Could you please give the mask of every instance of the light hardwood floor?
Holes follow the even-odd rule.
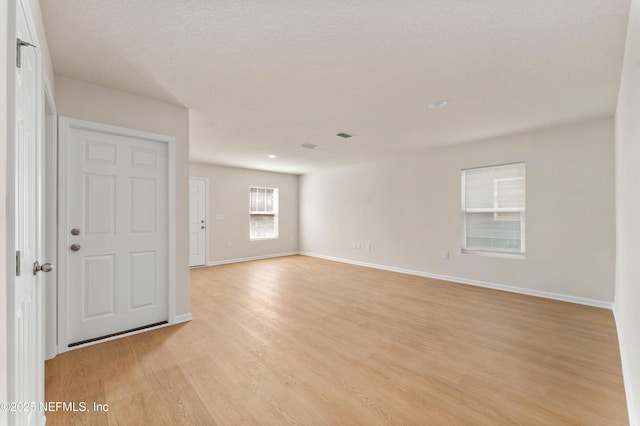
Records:
[[[615,425],[628,423],[615,326],[611,311],[338,263],[302,256],[273,259],[191,270],[193,321],[65,353],[46,363],[46,400],[108,404],[109,412],[48,412],[47,425],[89,424],[94,425],[291,425],[368,425],[391,424],[547,425],[552,424]]]

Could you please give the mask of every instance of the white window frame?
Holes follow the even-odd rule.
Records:
[[[249,189],[249,237],[250,241],[278,240],[279,236],[279,189],[275,188],[258,186],[251,186]],[[274,228],[274,232],[273,236],[263,237],[256,237],[252,235],[252,229],[251,227],[253,214],[262,216],[269,215],[273,215]],[[254,189],[267,191],[272,189],[273,193],[273,210],[252,210],[252,193]],[[265,208],[266,206],[266,200],[265,202]]]
[[[461,252],[464,254],[476,254],[497,257],[524,259],[526,254],[526,166],[525,162],[517,162],[502,164],[470,168],[461,170],[461,222],[462,226],[461,241]],[[520,251],[514,251],[467,248],[467,228],[466,213],[493,213],[495,221],[509,221],[518,220],[520,223]],[[466,208],[466,172],[475,171],[482,169],[493,169],[501,167],[515,166],[516,165],[523,165],[523,176],[495,179],[493,193],[493,207],[489,208]],[[525,188],[524,199],[525,207],[519,208],[509,208],[499,207],[497,181],[518,180],[521,179],[525,181]],[[515,219],[507,217],[499,217],[503,213],[520,213],[520,219]]]

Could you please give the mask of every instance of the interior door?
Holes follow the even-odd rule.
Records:
[[[40,166],[40,133],[38,129],[40,122],[40,101],[39,66],[36,47],[22,43],[32,43],[33,39],[29,32],[25,13],[20,2],[17,2],[16,26],[17,44],[20,51],[20,67],[16,61],[15,124],[16,141],[15,146],[15,224],[16,267],[13,318],[12,362],[9,400],[18,403],[26,402],[35,404],[26,409],[11,412],[12,424],[23,425],[43,424],[44,419],[39,404],[44,401],[44,366],[42,310],[42,290],[39,284],[40,276],[34,268],[40,254],[41,247],[40,198],[39,188]]]
[[[190,209],[189,213],[190,221],[190,266],[202,266],[206,264],[206,180],[201,178],[196,178],[190,177]]]
[[[65,294],[67,323],[66,336],[67,347],[72,347],[142,328],[166,323],[169,318],[168,302],[169,282],[169,246],[168,143],[141,136],[139,132],[71,119],[61,119],[60,126],[64,133],[60,155],[66,156],[65,176],[65,228],[61,229],[66,245],[64,252],[67,281]]]

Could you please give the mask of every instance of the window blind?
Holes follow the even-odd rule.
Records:
[[[277,216],[278,210],[278,188],[250,187],[250,239],[270,239],[278,237],[278,220]]]
[[[463,192],[463,250],[470,251],[501,252],[508,253],[525,253],[525,163],[513,164],[462,170]]]

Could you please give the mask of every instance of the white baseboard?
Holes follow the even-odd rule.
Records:
[[[299,252],[284,252],[286,253],[281,253],[264,255],[251,257],[240,258],[216,261],[207,262],[206,266],[213,266],[234,263],[266,259],[281,257],[290,256],[299,254]]]
[[[300,252],[299,254],[307,256],[319,258],[350,264],[378,269],[418,276],[465,284],[499,290],[533,296],[595,307],[612,309],[614,303],[597,300],[555,293],[523,288],[488,282],[452,276],[443,275],[408,269],[370,263],[307,252]]]
[[[191,321],[193,318],[191,312],[190,312],[178,315],[176,315],[173,324],[177,324],[179,323]]]
[[[640,413],[637,412],[637,401],[634,397],[630,381],[631,368],[629,364],[630,361],[627,355],[625,339],[624,338],[625,333],[620,333],[621,328],[618,319],[617,311],[614,304],[613,314],[618,332],[619,351],[621,359],[622,373],[628,410],[629,422],[630,425],[640,425]]]

